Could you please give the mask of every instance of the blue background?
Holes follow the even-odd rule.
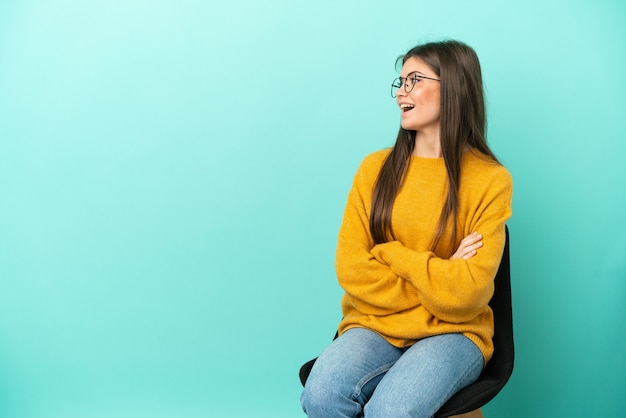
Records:
[[[399,122],[398,111],[388,93],[396,57],[418,42],[450,37],[470,43],[481,57],[488,100],[490,145],[515,177],[514,216],[510,222],[517,364],[510,383],[484,410],[487,417],[616,417],[625,414],[626,329],[626,163],[626,3],[617,0],[504,2],[498,1],[291,1],[3,0],[0,4],[0,416],[16,418],[175,417],[300,417],[298,367],[328,344],[338,321],[341,291],[334,276],[334,248],[346,197],[357,165],[367,153],[393,144]]]

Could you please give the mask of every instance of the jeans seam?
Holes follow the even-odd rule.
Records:
[[[395,361],[386,364],[372,371],[364,376],[357,384],[352,396],[352,400],[355,401],[362,393],[362,389],[365,385],[376,377],[387,372],[391,369],[395,363]]]

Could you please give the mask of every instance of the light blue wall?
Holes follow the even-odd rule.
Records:
[[[510,222],[517,359],[515,373],[505,390],[484,410],[487,417],[615,417],[624,415],[626,299],[626,163],[626,3],[619,1],[361,1],[39,0],[0,1],[0,416],[13,418],[170,417],[298,417],[298,367],[329,343],[338,319],[340,291],[334,276],[334,245],[348,189],[357,165],[365,154],[392,144],[398,125],[397,111],[388,91],[396,57],[417,42],[449,36],[474,46],[482,60],[489,105],[489,140],[515,179],[514,216]]]

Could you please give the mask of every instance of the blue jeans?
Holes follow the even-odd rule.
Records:
[[[483,356],[475,344],[462,334],[447,334],[426,338],[407,348],[396,348],[376,333],[364,328],[355,328],[347,331],[332,342],[323,352],[315,363],[306,383],[301,399],[303,410],[311,418],[357,417],[378,418],[431,417],[453,394],[478,379],[483,367]]]

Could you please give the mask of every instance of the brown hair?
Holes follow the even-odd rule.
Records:
[[[432,245],[433,251],[441,238],[451,217],[453,222],[452,240],[456,242],[456,231],[459,181],[462,155],[466,149],[474,149],[498,161],[486,143],[486,128],[485,105],[480,64],[477,55],[472,48],[461,42],[451,41],[433,42],[416,46],[397,59],[396,64],[404,63],[409,59],[415,57],[420,59],[436,73],[440,80],[440,138],[443,157],[447,171],[448,190]],[[393,238],[391,219],[394,200],[403,182],[415,144],[416,132],[400,128],[395,144],[382,167],[375,184],[370,219],[370,232],[375,243],[383,243]]]

